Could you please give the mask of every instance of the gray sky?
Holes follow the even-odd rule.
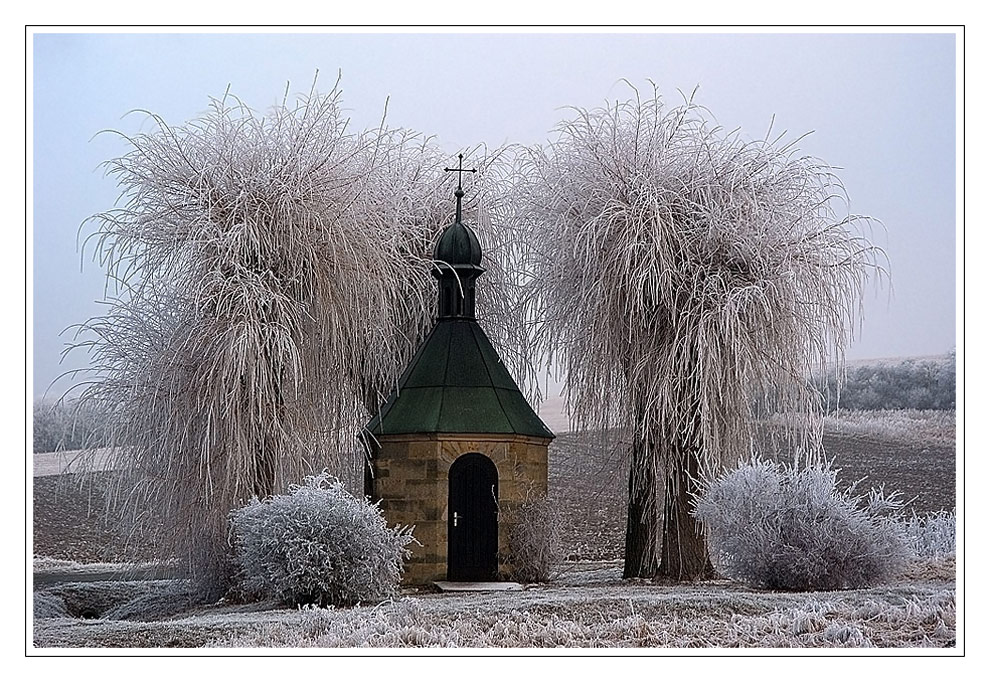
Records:
[[[196,116],[227,87],[253,108],[262,110],[280,99],[289,81],[291,93],[308,91],[317,69],[322,90],[330,90],[340,69],[344,106],[351,110],[354,130],[378,125],[387,96],[389,123],[431,134],[451,153],[478,144],[545,142],[568,105],[590,107],[631,94],[620,78],[644,87],[652,78],[670,103],[699,85],[695,101],[709,108],[722,126],[761,139],[775,116],[774,130],[794,137],[813,130],[800,149],[839,167],[853,211],[881,219],[888,230],[874,235],[891,260],[893,295],[868,293],[861,337],[848,352],[852,359],[942,354],[956,344],[956,40],[955,34],[654,34],[34,34],[33,39],[33,305],[34,394],[39,397],[61,372],[86,365],[86,355],[76,352],[59,365],[60,352],[70,337],[59,332],[100,312],[105,282],[99,265],[76,250],[76,232],[86,217],[111,207],[117,198],[116,185],[97,168],[102,161],[127,152],[126,144],[114,136],[92,137],[99,129],[139,130],[142,116],[120,117],[135,107],[149,110],[178,125]],[[57,396],[69,383],[63,380],[53,390]]]

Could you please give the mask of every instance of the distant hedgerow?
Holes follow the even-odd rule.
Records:
[[[232,513],[236,560],[239,566],[243,589],[247,594],[295,604],[342,605],[380,601],[395,595],[403,572],[403,561],[411,554],[406,545],[414,541],[411,528],[388,528],[378,506],[353,496],[325,471],[321,475],[307,477],[302,485],[290,486],[289,494],[273,496],[263,501],[256,498]]]
[[[841,382],[834,376],[819,375],[812,381],[817,390],[821,392],[830,411],[839,409],[852,410],[954,410],[956,406],[956,354],[952,352],[938,358],[916,358],[905,360],[897,364],[878,362],[848,368]]]
[[[109,444],[104,431],[105,415],[93,405],[75,401],[50,403],[35,401],[33,408],[33,453],[79,450],[88,447],[101,447]]]
[[[693,515],[704,524],[708,533],[710,557],[714,567],[724,576],[757,588],[792,591],[849,589],[883,583],[903,571],[911,553],[899,512],[902,506],[898,493],[886,494],[880,488],[858,496],[853,486],[844,490],[836,487],[837,472],[826,465],[800,467],[753,460],[718,478],[702,482]]]

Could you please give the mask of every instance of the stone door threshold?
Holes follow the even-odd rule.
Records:
[[[436,581],[433,583],[440,591],[447,592],[472,592],[495,591],[516,591],[524,589],[521,584],[514,582],[462,582]]]

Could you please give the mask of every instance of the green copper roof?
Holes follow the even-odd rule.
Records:
[[[526,401],[480,326],[472,319],[440,318],[400,379],[397,388],[365,428],[376,436],[427,433],[476,433],[511,434],[549,438],[555,437]]]
[[[444,230],[434,250],[434,260],[441,261],[451,265],[471,265],[480,266],[482,259],[482,251],[479,240],[471,228],[459,222],[455,222]]]

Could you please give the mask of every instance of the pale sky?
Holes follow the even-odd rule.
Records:
[[[956,34],[946,33],[686,34],[34,34],[29,56],[33,61],[33,336],[34,396],[41,396],[60,372],[85,366],[86,355],[75,352],[59,365],[60,351],[71,338],[58,332],[100,312],[105,280],[99,265],[76,250],[77,229],[88,216],[112,207],[119,194],[112,179],[103,177],[98,164],[128,150],[116,136],[92,136],[102,129],[139,130],[141,116],[122,117],[129,109],[148,109],[176,126],[196,116],[227,88],[258,111],[280,100],[288,81],[291,93],[307,91],[318,69],[320,90],[330,90],[340,70],[344,106],[350,110],[355,131],[377,125],[387,96],[389,124],[432,134],[450,153],[479,144],[546,142],[567,106],[594,107],[631,94],[620,78],[646,88],[651,78],[670,103],[698,86],[696,101],[709,108],[722,126],[761,139],[774,117],[774,129],[794,137],[812,131],[799,148],[837,167],[851,200],[851,212],[871,215],[886,224],[875,236],[891,260],[893,292],[867,293],[862,334],[848,352],[853,359],[942,354],[956,345]],[[69,385],[63,381],[52,390],[56,396]]]

